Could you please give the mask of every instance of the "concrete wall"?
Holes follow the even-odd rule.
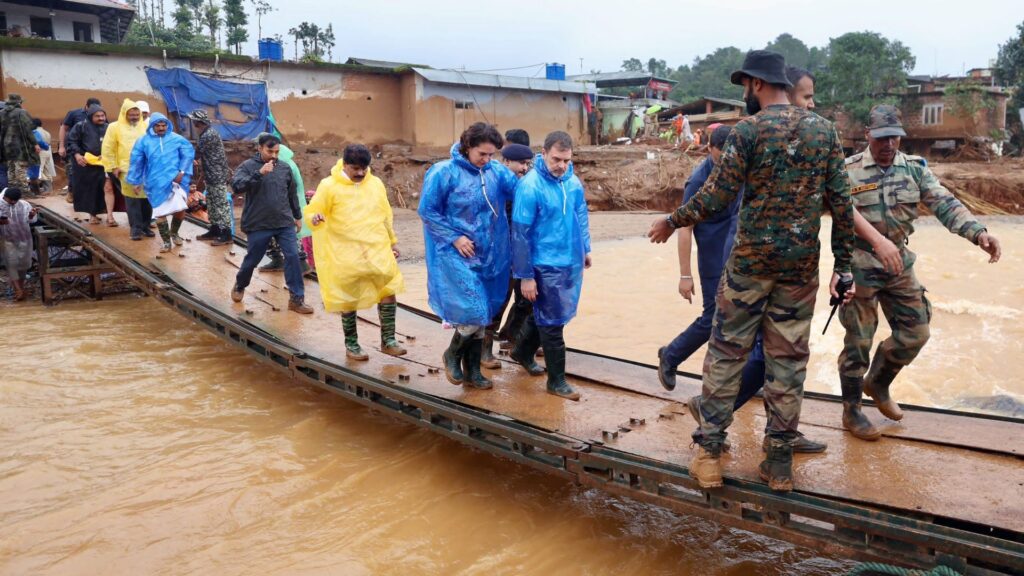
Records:
[[[5,13],[8,29],[21,25],[27,30],[31,30],[30,23],[30,17],[51,18],[55,40],[74,41],[73,22],[81,22],[90,24],[92,28],[92,36],[93,42],[101,42],[99,17],[95,15],[68,11],[56,10],[54,17],[49,15],[50,10],[44,6],[29,6],[0,2],[0,12]]]
[[[450,146],[469,125],[482,121],[494,123],[501,132],[514,128],[524,129],[531,135],[531,144],[539,144],[547,133],[557,130],[567,131],[575,140],[582,142],[586,135],[586,128],[581,95],[549,92],[510,90],[511,89],[439,84],[417,77],[417,92],[414,133],[417,144],[427,146]]]

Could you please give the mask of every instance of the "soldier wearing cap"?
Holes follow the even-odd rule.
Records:
[[[855,224],[857,237],[853,257],[853,272],[856,284],[855,298],[840,310],[840,319],[846,330],[844,349],[838,360],[844,408],[843,425],[858,438],[875,440],[881,435],[860,410],[862,390],[874,399],[880,411],[892,420],[900,420],[904,415],[889,393],[889,388],[899,371],[914,359],[928,340],[931,308],[923,287],[916,278],[913,267],[916,257],[908,248],[919,203],[923,203],[947,229],[976,244],[990,255],[989,263],[997,262],[1001,254],[1000,243],[949,190],[942,186],[921,157],[899,152],[901,137],[905,136],[899,109],[891,105],[877,105],[871,111],[867,131],[868,149],[846,160],[854,206],[857,212]],[[880,343],[869,365],[869,354],[878,322],[879,304],[892,330],[891,336]]]
[[[705,360],[700,408],[699,449],[688,470],[704,489],[722,486],[721,454],[740,385],[741,373],[758,331],[762,330],[766,363],[765,401],[768,411],[766,456],[758,472],[774,491],[792,490],[792,444],[797,438],[809,346],[809,334],[818,284],[819,234],[822,214],[827,211],[832,215],[833,272],[830,287],[835,297],[838,280],[850,277],[853,242],[853,212],[840,140],[833,125],[811,111],[789,104],[784,59],[780,54],[762,50],[748,52],[742,69],[732,74],[731,81],[744,87],[748,113],[754,114],[740,121],[725,142],[721,158],[699,193],[668,217],[655,220],[648,235],[655,242],[665,242],[675,228],[694,225],[727,208],[745,186],[734,245],[718,289],[711,339]]]
[[[202,165],[210,227],[206,233],[197,236],[196,240],[209,241],[214,245],[232,244],[233,207],[229,204],[227,183],[230,173],[222,140],[217,130],[212,128],[207,112],[197,108],[188,115],[199,135],[196,144],[196,166]]]

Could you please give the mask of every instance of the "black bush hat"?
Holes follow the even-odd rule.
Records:
[[[786,64],[783,56],[775,52],[764,50],[752,50],[746,56],[742,68],[732,73],[730,80],[732,84],[741,85],[743,76],[759,79],[771,84],[777,84],[789,87],[793,86],[786,76],[785,71]]]

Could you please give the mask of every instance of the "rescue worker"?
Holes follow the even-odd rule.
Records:
[[[442,320],[455,328],[452,339],[442,358],[448,380],[455,385],[464,383],[478,389],[491,389],[492,382],[483,376],[480,367],[485,329],[491,322],[507,295],[511,266],[510,235],[505,203],[512,199],[517,181],[515,175],[493,158],[505,141],[493,125],[478,122],[466,129],[451,149],[451,159],[432,165],[425,177],[418,212],[424,224],[425,255],[428,274],[428,299],[430,307]]]
[[[574,172],[572,162],[573,141],[569,134],[557,130],[546,137],[543,150],[534,160],[535,168],[522,179],[516,189],[513,211],[513,276],[520,280],[523,296],[533,304],[533,315],[527,318],[511,356],[532,375],[544,373],[533,359],[539,346],[543,348],[546,367],[548,393],[577,401],[580,396],[565,380],[565,362],[566,348],[563,336],[564,327],[576,314],[582,288],[583,270],[591,266],[591,250],[588,211],[582,184]]]
[[[377,304],[381,331],[381,351],[392,356],[402,356],[407,352],[396,339],[397,294],[405,290],[403,277],[398,267],[398,241],[393,228],[393,214],[383,182],[370,171],[371,153],[364,145],[352,144],[344,149],[343,156],[331,170],[331,175],[321,181],[311,203],[304,209],[304,218],[313,230],[315,260],[318,265],[317,274],[324,307],[329,312],[341,312],[347,358],[355,360],[368,360],[368,356],[359,345],[357,331],[357,311]]]
[[[856,283],[856,297],[840,310],[839,317],[846,331],[843,351],[838,361],[843,400],[843,426],[858,438],[873,440],[881,435],[861,411],[862,390],[875,401],[880,413],[893,420],[902,420],[903,414],[888,390],[900,370],[910,364],[928,340],[931,306],[912,268],[917,257],[908,247],[919,204],[923,203],[948,230],[963,237],[989,254],[989,263],[996,263],[1001,257],[1001,243],[938,180],[921,157],[899,152],[901,137],[905,136],[899,109],[891,105],[877,105],[870,111],[870,122],[866,133],[868,149],[846,160],[854,206],[859,214],[852,270]],[[869,364],[870,350],[877,327],[879,305],[893,333],[879,344]]]
[[[127,180],[132,150],[136,142],[145,135],[148,124],[142,120],[140,111],[136,103],[126,98],[122,103],[118,119],[108,125],[102,144],[102,158],[107,180],[104,186],[105,204],[113,205],[115,186],[119,189],[124,199],[129,224],[131,240],[138,241],[145,237],[156,236],[149,227],[152,216],[152,208],[142,187],[130,184]]]
[[[290,169],[297,186],[297,201],[301,210],[305,209],[307,203],[303,180],[300,169],[294,160],[294,151],[282,143],[279,147],[278,160],[286,164]],[[259,268],[261,272],[279,272],[284,270],[285,258],[277,239],[273,238],[270,243],[267,250],[267,255],[271,261]],[[300,261],[301,271],[305,275],[310,269],[307,259],[307,255],[301,240],[308,237],[312,234],[308,226],[304,223],[297,235],[297,249]]]
[[[767,456],[759,468],[759,474],[775,492],[792,490],[792,443],[797,436],[809,348],[809,331],[818,284],[819,234],[822,213],[827,209],[833,217],[832,242],[834,264],[830,290],[834,295],[837,282],[851,278],[853,215],[841,144],[832,123],[787,101],[786,89],[790,87],[782,55],[757,49],[747,54],[742,68],[731,75],[731,82],[742,85],[750,117],[740,120],[726,142],[721,160],[700,192],[667,218],[658,218],[648,234],[653,242],[665,242],[676,228],[693,225],[726,208],[744,187],[744,194],[734,246],[716,297],[716,312],[708,353],[705,359],[700,414],[700,447],[689,469],[703,489],[722,486],[720,457],[740,385],[740,376],[758,330],[762,329],[766,362],[765,402],[769,411]]]
[[[213,128],[207,112],[201,109],[195,109],[188,115],[194,127],[199,133],[196,144],[196,161],[202,167],[204,182],[206,186],[205,195],[210,227],[207,232],[196,237],[199,241],[209,241],[214,245],[232,244],[233,207],[229,204],[227,183],[230,173],[222,140],[217,130]]]
[[[157,226],[162,242],[160,252],[170,252],[173,244],[181,247],[183,241],[178,233],[187,209],[187,192],[193,172],[194,149],[189,141],[174,131],[170,120],[160,113],[153,113],[144,136],[138,140],[132,150],[127,181],[134,186],[142,186],[152,208],[152,216],[157,219]],[[168,215],[172,216],[170,226],[166,219]]]
[[[8,96],[4,109],[0,113],[0,145],[2,145],[2,156],[7,168],[8,186],[17,188],[24,192],[36,189],[37,184],[30,187],[29,168],[40,164],[39,149],[35,137],[32,119],[28,112],[22,108],[23,98],[19,95],[11,92]]]

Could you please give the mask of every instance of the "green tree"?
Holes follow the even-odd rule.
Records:
[[[658,59],[651,57],[646,64],[646,71],[654,76],[662,78],[666,78],[669,76],[670,70],[665,60]]]
[[[251,0],[254,7],[254,11],[257,17],[257,41],[262,39],[262,17],[277,9],[266,0]]]
[[[241,44],[248,40],[248,30],[245,28],[248,23],[247,17],[242,0],[224,0],[223,6],[224,14],[224,23],[226,31],[226,45],[234,48],[234,52],[237,56],[241,54]]]
[[[1007,40],[1006,44],[1001,44],[999,48],[995,72],[997,81],[1002,85],[1008,87],[1010,91],[1010,97],[1008,101],[1006,122],[1011,134],[1011,142],[1017,149],[1017,155],[1024,149],[1024,126],[1022,126],[1019,110],[1024,107],[1024,23],[1017,25],[1017,35]]]
[[[203,9],[203,22],[208,28],[210,37],[210,41],[214,48],[219,48],[217,33],[220,29],[221,22],[220,11],[220,7],[215,4],[213,0],[208,0],[207,4]]]
[[[787,65],[803,68],[809,68],[810,58],[810,50],[805,43],[788,33],[784,33],[779,35],[776,39],[766,45],[765,49],[780,53],[785,58]]]
[[[640,72],[644,71],[644,65],[639,59],[635,58],[631,58],[623,61],[621,68],[622,71],[629,71]]]
[[[208,52],[214,49],[208,37],[197,33],[194,23],[194,14],[186,0],[176,0],[176,6],[172,16],[174,25],[170,27],[165,26],[162,11],[162,2],[144,0],[136,6],[146,6],[144,18],[140,13],[132,22],[123,40],[123,44],[137,46],[151,46],[197,52]]]
[[[686,102],[706,96],[737,99],[742,97],[742,87],[732,85],[730,79],[731,73],[741,67],[746,53],[732,46],[718,49],[714,52],[703,57],[696,58],[692,66],[681,66],[669,76],[678,83],[670,95],[672,99]]]
[[[329,24],[320,34],[320,42],[323,48],[326,48],[328,61],[333,61],[333,49],[336,39],[333,30],[333,24]]]
[[[899,41],[889,40],[877,33],[871,32],[854,32],[830,39],[828,50],[828,65],[817,77],[816,95],[822,106],[845,112],[852,120],[866,125],[871,107],[880,103],[896,103],[900,92],[906,88],[906,74],[912,70],[916,61],[910,50]]]

